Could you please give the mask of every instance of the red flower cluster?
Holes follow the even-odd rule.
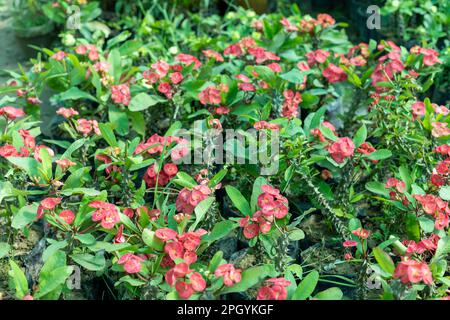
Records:
[[[417,283],[422,282],[429,285],[433,283],[432,274],[428,266],[425,262],[420,262],[412,259],[408,257],[403,257],[401,262],[397,266],[394,273],[394,278],[399,278],[403,284],[413,283]]]
[[[130,274],[136,273],[140,272],[142,267],[141,263],[144,259],[139,256],[135,255],[131,253],[127,253],[127,254],[122,255],[118,261],[118,265],[119,264],[123,265],[126,272]]]
[[[295,92],[291,90],[286,90],[282,93],[285,99],[282,108],[282,116],[290,119],[298,116],[298,106],[302,101],[302,97],[300,93],[299,92]]]
[[[9,120],[14,120],[18,118],[23,117],[26,115],[24,111],[22,109],[11,107],[13,106],[6,106],[1,108],[0,109],[0,116],[3,116]]]
[[[97,135],[101,135],[101,133],[98,126],[98,122],[96,120],[78,119],[77,122],[77,126],[76,128],[79,133],[83,134],[83,136],[87,136],[93,132]]]
[[[95,45],[87,44],[88,45],[81,44],[83,45],[78,45],[75,50],[76,53],[80,55],[84,55],[88,54],[88,56],[89,60],[94,61],[98,60],[99,59],[99,55],[97,47]]]
[[[234,265],[230,264],[223,264],[218,267],[215,271],[215,273],[214,273],[216,277],[223,277],[224,279],[224,284],[227,286],[232,286],[237,283],[241,282],[241,269],[235,269]]]
[[[308,65],[311,66],[315,65],[316,64],[320,64],[324,63],[329,56],[330,54],[329,52],[324,50],[319,49],[317,50],[306,53],[306,56],[308,60]]]
[[[154,164],[149,167],[146,172],[144,176],[145,181],[148,188],[155,187],[157,183],[159,187],[167,185],[172,178],[177,174],[178,170],[176,164],[172,163],[166,163],[163,168],[160,172],[156,172],[156,167]]]
[[[145,152],[152,155],[161,153],[164,149],[168,149],[168,147],[173,143],[177,143],[176,147],[175,147],[170,150],[171,158],[174,162],[186,156],[189,152],[188,141],[182,138],[173,136],[169,136],[165,137],[154,134],[144,143],[140,143],[136,148],[134,152],[135,155],[140,153]]]
[[[222,100],[221,95],[221,90],[214,86],[209,86],[202,91],[198,94],[198,98],[200,99],[201,104],[205,105],[210,104],[220,104]]]
[[[257,296],[257,300],[286,300],[287,296],[287,292],[286,288],[292,283],[284,278],[272,278],[267,280],[266,281],[267,285],[262,287],[258,290]]]
[[[52,197],[48,197],[50,198],[46,198],[40,202],[40,205],[38,206],[37,213],[37,218],[40,219],[44,216],[45,211],[43,210],[52,210],[58,205],[61,203],[62,199],[60,198]]]
[[[385,186],[386,189],[390,189],[389,195],[392,200],[396,200],[401,201],[406,206],[409,202],[405,195],[404,194],[406,188],[406,184],[402,181],[399,180],[395,178],[389,178],[386,183]]]
[[[24,146],[21,147],[19,153],[14,146],[7,144],[1,147],[0,148],[0,156],[5,157],[27,157],[30,155],[30,151],[33,150],[37,149],[36,146],[35,138],[31,135],[29,131],[24,129],[21,129],[18,131],[22,139]],[[51,156],[55,155],[52,150],[48,149]],[[39,147],[38,151],[41,149]]]
[[[382,87],[377,87],[377,82],[383,82],[391,80],[396,73],[400,73],[405,68],[401,59],[400,52],[401,52],[400,48],[393,43],[388,41],[389,45],[392,47],[392,51],[383,56],[379,57],[379,62],[371,76],[373,86],[376,87],[377,92],[383,91],[386,89]],[[383,45],[378,49],[384,50]]]
[[[115,85],[111,86],[111,97],[114,102],[114,103],[121,104],[128,106],[131,100],[131,95],[130,90],[128,84],[122,84],[118,85]]]
[[[194,292],[202,292],[206,287],[206,282],[201,275],[193,270],[191,270],[189,266],[197,261],[197,256],[196,251],[201,242],[201,237],[207,232],[202,229],[192,232],[188,232],[180,235],[174,230],[166,228],[156,230],[155,236],[164,242],[165,242],[164,251],[168,256],[166,256],[161,265],[164,267],[168,266],[172,268],[165,275],[166,282],[171,286],[175,286],[176,289],[180,297],[187,300]],[[176,264],[174,262],[178,259],[182,259],[185,261]]]
[[[337,140],[338,141],[333,142],[327,146],[327,150],[330,154],[334,161],[338,163],[342,163],[344,162],[346,158],[350,158],[354,153],[355,146],[353,142],[350,138],[346,137],[342,137]]]
[[[327,79],[329,83],[334,83],[344,81],[347,79],[347,75],[344,70],[343,70],[339,67],[331,63],[329,63],[327,67],[327,68],[322,71],[322,75]]]
[[[192,214],[195,208],[198,204],[209,196],[213,191],[205,184],[199,184],[201,185],[194,186],[191,190],[187,188],[183,188],[178,195],[176,201],[176,207],[177,211],[187,214]]]
[[[243,233],[246,239],[251,239],[258,236],[259,232],[265,234],[269,232],[275,219],[282,219],[288,214],[288,201],[285,197],[281,195],[279,190],[268,185],[263,185],[261,188],[263,192],[259,195],[257,203],[261,209],[255,212],[252,217],[248,216],[239,220],[239,225],[244,228]]]
[[[411,54],[415,54],[417,55],[422,53],[423,57],[422,61],[425,66],[432,66],[437,63],[442,63],[442,61],[438,58],[439,54],[438,52],[432,49],[422,48],[418,46],[415,46],[411,47],[410,52]]]
[[[443,200],[439,197],[434,196],[430,194],[424,195],[413,195],[414,198],[421,204],[423,211],[427,214],[432,216],[435,220],[435,227],[437,230],[441,230],[449,226],[449,220],[450,208],[448,207],[448,203]]]
[[[280,126],[277,124],[269,123],[265,121],[258,121],[252,126],[257,130],[267,129],[272,130],[280,130]]]
[[[92,220],[95,222],[101,221],[101,226],[106,229],[113,229],[114,225],[120,222],[120,218],[119,213],[115,205],[105,202],[95,200],[97,201],[92,201],[89,205],[89,207],[97,209],[97,210],[93,212],[92,216]]]
[[[427,251],[431,252],[436,250],[437,248],[438,242],[441,238],[436,234],[432,234],[428,239],[424,239],[418,242],[416,242],[413,240],[407,240],[403,241],[403,244],[407,247],[406,254],[407,255],[418,254],[422,254]]]

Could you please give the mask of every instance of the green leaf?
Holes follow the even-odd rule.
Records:
[[[196,181],[189,175],[186,173],[181,171],[177,173],[176,177],[177,178],[173,180],[173,182],[185,187],[190,188],[191,188],[197,185]]]
[[[96,242],[96,238],[91,234],[88,233],[84,234],[78,234],[74,237],[83,244],[88,245],[92,245]]]
[[[442,199],[446,201],[450,201],[450,186],[442,186],[439,191],[439,195]]]
[[[150,107],[156,105],[156,104],[165,102],[168,100],[163,99],[163,98],[156,95],[149,95],[143,92],[138,94],[132,98],[128,107],[130,111],[140,111],[145,110]]]
[[[319,278],[319,273],[315,270],[314,270],[307,275],[298,286],[292,298],[294,300],[305,300],[310,297],[314,290],[318,282]]]
[[[434,256],[431,261],[433,263],[439,260],[444,256],[449,254],[450,252],[450,236],[445,236],[438,241],[438,245]]]
[[[122,110],[116,105],[110,105],[108,109],[109,120],[118,134],[123,136],[129,133],[129,122],[128,117],[126,112]]]
[[[110,51],[108,58],[108,62],[110,66],[110,69],[108,70],[109,74],[113,77],[116,83],[119,83],[122,72],[121,61],[121,57],[120,53],[118,49],[114,49]]]
[[[373,160],[379,160],[386,159],[392,156],[392,152],[390,150],[384,149],[380,149],[366,156],[368,159]]]
[[[63,241],[56,241],[49,246],[45,249],[42,256],[42,260],[45,262],[51,257],[58,251],[61,249],[65,248],[68,244],[69,243],[65,240]]]
[[[370,182],[366,183],[365,188],[369,191],[376,194],[381,195],[388,198],[389,196],[389,191],[386,189],[384,184],[379,182],[373,181],[374,182]]]
[[[232,286],[226,287],[220,292],[221,294],[237,292],[244,292],[262,281],[268,277],[272,277],[276,276],[276,272],[274,266],[270,264],[266,264],[268,265],[257,266],[249,268],[242,272],[241,278],[240,282]]]
[[[18,299],[22,299],[23,297],[29,293],[28,283],[25,275],[21,268],[12,260],[9,261],[10,267],[9,276],[12,281],[12,283],[16,292],[16,296]]]
[[[201,222],[211,206],[215,200],[215,198],[213,197],[208,197],[202,201],[196,206],[194,211],[195,213],[195,217],[196,219],[194,223],[190,226],[189,231],[194,231],[199,223]]]
[[[73,87],[68,90],[64,92],[59,95],[59,100],[65,101],[66,100],[73,100],[86,99],[94,101],[98,101],[95,97],[84,91],[83,91],[76,87]]]
[[[305,232],[304,234],[303,230],[299,229],[296,228],[296,229],[289,231],[288,238],[289,236],[289,240],[293,241],[297,241],[301,240],[305,238]]]
[[[36,220],[37,214],[38,204],[32,204],[34,205],[29,205],[21,208],[13,217],[12,223],[11,226],[16,229],[21,229],[27,225],[28,224]]]
[[[218,266],[220,265],[223,258],[223,252],[221,251],[217,251],[211,260],[209,265],[208,270],[210,273],[214,273]]]
[[[155,236],[155,232],[150,229],[147,228],[143,230],[142,234],[142,238],[144,243],[151,248],[155,249],[159,251],[162,251],[164,247],[164,243],[160,239]]]
[[[224,237],[230,233],[233,229],[237,227],[237,225],[231,221],[229,220],[225,220],[216,224],[210,234],[206,235],[203,239],[206,241],[212,242],[220,239]]]
[[[342,290],[336,287],[332,287],[318,293],[314,298],[320,300],[341,300],[343,296]]]
[[[8,243],[4,242],[0,242],[0,259],[1,259],[6,256],[9,252],[11,248],[11,247]]]
[[[356,148],[357,148],[363,143],[364,143],[367,137],[367,129],[364,123],[358,130],[355,135],[353,140],[355,147]]]
[[[94,255],[85,253],[72,255],[71,258],[77,263],[88,270],[93,271],[100,271],[104,269],[106,265],[106,261],[102,253],[98,252],[94,257]]]
[[[331,129],[325,126],[320,126],[320,130],[325,137],[332,141],[337,141],[338,139],[338,138]]]
[[[416,241],[420,241],[420,225],[416,215],[412,213],[408,213],[405,217],[406,231],[410,239]]]
[[[6,159],[16,166],[22,169],[27,173],[30,178],[39,176],[38,175],[38,170],[39,162],[34,159],[35,158],[14,157],[7,157]]]
[[[375,247],[373,250],[373,253],[376,260],[382,269],[386,272],[391,275],[393,274],[395,269],[395,265],[391,258],[384,250],[379,247]]]
[[[239,190],[234,187],[230,185],[229,185],[225,187],[227,193],[235,207],[245,216],[251,216],[252,214],[249,203],[248,202],[243,196]]]
[[[228,171],[227,169],[222,169],[216,174],[215,174],[213,178],[209,181],[208,186],[212,188],[213,187],[214,187],[221,182],[226,175]]]
[[[103,138],[104,138],[111,147],[117,147],[117,141],[113,131],[110,126],[109,124],[101,123],[99,124],[99,128]]]

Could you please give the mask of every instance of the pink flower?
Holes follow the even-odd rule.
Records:
[[[205,290],[206,286],[206,282],[200,273],[196,272],[195,272],[190,276],[189,280],[193,290],[197,292],[201,292]]]
[[[319,49],[319,50],[314,51],[306,53],[306,56],[308,60],[308,65],[311,66],[315,65],[317,63],[321,64],[325,62],[328,57],[329,57],[330,53],[327,51]]]
[[[413,120],[416,120],[417,117],[421,117],[424,116],[426,111],[424,102],[418,101],[412,104],[412,106]]]
[[[125,271],[129,274],[140,273],[142,266],[140,262],[144,260],[140,257],[131,253],[127,253],[127,254],[122,255],[118,261],[118,264],[120,264],[124,266]]]
[[[64,210],[59,213],[59,217],[63,219],[67,224],[71,225],[73,222],[75,218],[75,214],[70,210]]]
[[[353,247],[357,246],[358,243],[355,241],[349,240],[347,240],[343,242],[343,246],[346,247]]]
[[[161,82],[158,87],[157,89],[158,91],[159,92],[165,95],[168,99],[172,99],[172,94],[173,96],[172,89],[172,88],[170,84],[166,82]]]
[[[61,159],[54,161],[64,170],[65,170],[70,167],[76,165],[76,163],[71,161],[72,160],[66,159]]]
[[[280,22],[283,25],[286,32],[291,32],[298,31],[298,28],[294,25],[290,23],[290,22],[287,18],[283,17]]]
[[[31,135],[29,131],[24,129],[21,129],[18,131],[20,135],[21,136],[25,147],[30,149],[34,149],[36,146],[35,138]]]
[[[201,65],[201,62],[195,57],[191,55],[180,53],[182,54],[178,54],[175,59],[178,61],[183,63],[188,66],[194,63],[194,69],[198,69]]]
[[[66,108],[60,107],[56,112],[57,114],[62,116],[67,119],[77,115],[79,115],[78,111],[72,108]]]
[[[92,220],[95,222],[101,221],[101,226],[106,229],[113,229],[114,225],[120,222],[120,218],[119,213],[115,205],[106,202],[100,201],[92,201],[89,205],[89,207],[97,209],[97,210],[93,212],[92,216]]]
[[[123,235],[124,225],[120,225],[116,234],[114,238],[114,243],[125,243],[126,241],[125,237]]]
[[[232,286],[237,283],[241,282],[241,270],[239,269],[235,269],[235,267],[231,264],[223,264],[216,269],[214,273],[216,277],[223,277],[224,279],[224,284],[227,286]]]
[[[221,97],[220,92],[217,88],[213,86],[206,87],[203,91],[198,94],[198,97],[203,105],[210,104],[220,104],[221,102]]]
[[[264,286],[260,288],[257,294],[257,300],[286,300],[287,296],[287,292],[286,287],[292,283],[284,278],[273,278],[267,280],[268,285]]]
[[[41,201],[40,205],[43,209],[47,210],[51,210],[55,208],[59,203],[60,205],[62,198],[50,197]]]
[[[238,57],[242,55],[243,53],[243,52],[239,44],[231,44],[233,45],[229,45],[224,51],[224,55],[232,55]]]
[[[344,138],[339,138],[338,141],[334,142],[330,145],[327,148],[327,149],[331,156],[337,163],[341,163],[345,161],[345,159],[351,157],[354,153],[355,146],[354,146],[353,142],[350,138],[346,137],[342,137]]]
[[[61,51],[59,51],[57,52],[50,57],[53,59],[59,61],[61,61],[67,56],[65,52]]]
[[[159,61],[151,65],[152,68],[160,78],[162,78],[166,76],[170,68],[170,65],[166,62],[162,60]]]
[[[113,85],[111,88],[111,99],[117,104],[122,104],[126,106],[128,106],[131,100],[131,96],[130,91],[128,84],[122,84],[118,85]]]
[[[213,50],[203,50],[202,52],[206,57],[215,59],[218,62],[223,62],[224,60],[221,54]]]
[[[426,66],[432,66],[437,63],[442,63],[442,62],[438,57],[439,53],[436,51],[432,49],[421,48],[420,51],[420,52],[423,56],[423,64]]]
[[[193,293],[193,289],[191,285],[183,281],[178,281],[175,286],[176,290],[178,294],[181,299],[188,299]]]
[[[77,122],[77,126],[76,128],[79,133],[83,134],[83,136],[87,136],[93,132],[97,135],[100,135],[101,133],[98,126],[98,122],[96,120],[78,119]]]
[[[178,84],[183,81],[183,75],[179,72],[175,72],[171,74],[170,79],[173,84]]]
[[[10,120],[14,120],[18,118],[23,117],[26,115],[24,111],[22,109],[11,107],[13,106],[6,106],[1,108],[0,109],[0,116],[3,116]]]
[[[327,68],[323,70],[322,75],[329,81],[327,82],[334,83],[344,81],[348,78],[345,72],[340,68],[331,63],[330,63]]]
[[[397,266],[392,277],[396,278],[400,278],[401,282],[405,284],[412,283],[418,283],[422,281],[424,284],[431,285],[433,282],[432,274],[428,266],[425,262],[419,262],[411,259],[407,257],[404,257],[401,262]]]
[[[178,233],[175,231],[171,229],[167,228],[162,228],[155,231],[155,236],[162,240],[162,241],[166,242],[170,240],[175,240],[177,237]]]
[[[448,123],[437,122],[433,122],[432,125],[432,135],[437,138],[450,135],[450,128],[447,128],[448,124]]]
[[[367,239],[369,237],[370,233],[368,230],[362,228],[358,228],[358,229],[352,231],[352,234],[356,236],[361,239]]]

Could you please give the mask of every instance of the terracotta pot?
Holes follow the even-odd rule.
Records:
[[[249,5],[250,7],[250,8],[254,10],[256,13],[261,14],[267,12],[268,8],[268,0],[246,0],[248,1],[242,0],[238,0],[238,5],[243,6],[241,7],[248,8]],[[248,2],[248,6],[247,5]]]

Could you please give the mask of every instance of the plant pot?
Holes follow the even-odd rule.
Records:
[[[257,14],[262,14],[268,11],[269,1],[267,0],[249,0],[245,1],[243,0],[239,0],[237,4],[245,8],[249,8],[249,7],[254,10]]]
[[[13,29],[17,37],[26,39],[38,37],[47,35],[51,33],[54,29],[54,25],[52,21],[48,19],[44,19],[42,23],[38,25],[34,26],[27,26],[23,25],[21,20],[20,22],[17,17],[13,23]],[[22,17],[22,19],[26,19],[26,17]]]

